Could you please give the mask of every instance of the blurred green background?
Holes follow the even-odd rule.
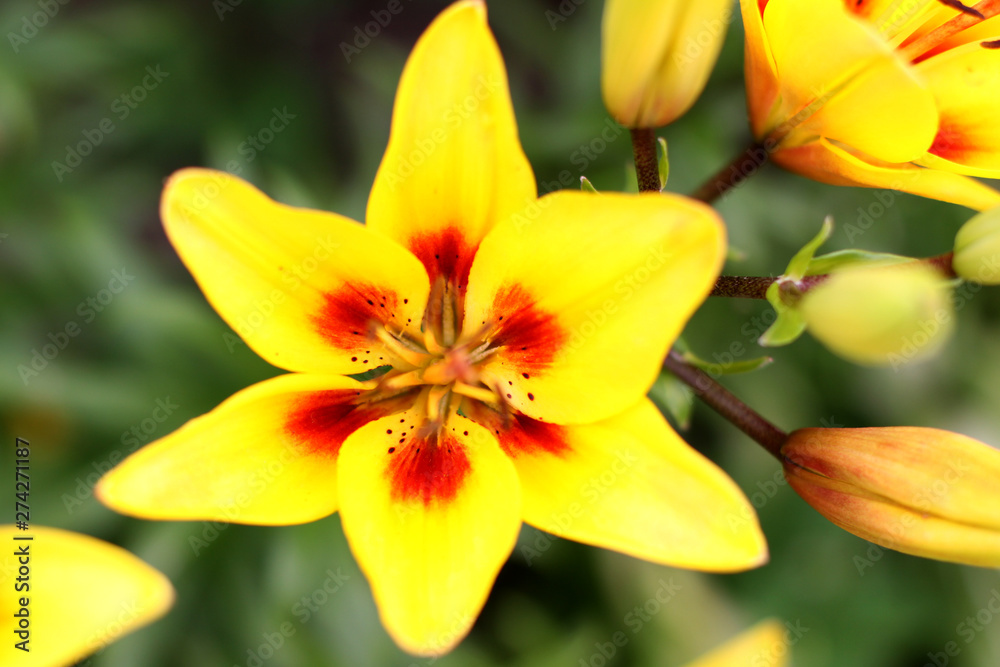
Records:
[[[206,412],[238,389],[281,372],[257,358],[210,308],[163,235],[156,210],[163,179],[177,168],[195,165],[223,168],[236,159],[243,176],[279,201],[340,212],[359,220],[387,138],[393,97],[405,56],[445,1],[411,2],[348,60],[343,50],[387,3],[292,1],[256,3],[235,0],[4,2],[0,13],[0,293],[0,418],[6,470],[16,435],[32,442],[32,518],[34,523],[69,528],[123,545],[165,573],[178,589],[177,603],[164,619],[108,647],[89,663],[96,666],[343,665],[679,665],[767,615],[799,628],[792,650],[796,666],[923,667],[952,640],[961,648],[951,665],[985,667],[1000,665],[1000,617],[968,637],[959,624],[981,612],[1000,585],[998,572],[936,563],[878,549],[832,526],[775,479],[777,464],[733,428],[700,405],[686,439],[725,468],[754,501],[771,548],[771,564],[746,574],[714,577],[663,567],[549,537],[527,526],[471,635],[452,654],[437,661],[413,658],[398,651],[380,626],[367,584],[349,554],[337,515],[308,525],[280,528],[138,521],[105,510],[90,494],[97,475],[130,451]],[[775,365],[725,383],[785,429],[811,425],[924,425],[948,428],[1000,445],[1000,297],[985,289],[962,300],[956,337],[937,360],[897,371],[861,369],[836,358],[808,337],[775,352]],[[611,142],[597,141],[609,121],[599,93],[600,0],[490,2],[490,19],[508,66],[521,138],[543,192],[565,172],[587,175],[598,189],[626,189],[631,151],[626,132]],[[818,185],[769,167],[719,205],[735,245],[748,257],[727,267],[730,274],[777,274],[831,213],[839,225],[826,249],[855,247],[920,256],[947,252],[967,210],[902,195]],[[742,34],[737,16],[707,91],[687,117],[664,131],[672,156],[669,190],[687,193],[749,142],[742,85]],[[711,301],[695,316],[686,338],[701,356],[718,361],[758,356],[763,302]],[[36,376],[18,372],[71,321],[81,329]],[[295,117],[260,151],[243,143],[268,125],[276,109]],[[116,270],[135,277],[105,304],[99,300]],[[637,615],[666,583],[680,588],[669,603]],[[629,639],[609,660],[600,652],[619,630]],[[285,622],[295,630],[272,652],[266,647]],[[33,31],[28,26],[46,6],[53,15]],[[341,584],[331,595],[322,588],[332,573]]]

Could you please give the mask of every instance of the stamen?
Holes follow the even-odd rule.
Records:
[[[450,387],[446,386],[432,386],[428,392],[427,399],[427,411],[428,421],[434,424],[442,425],[444,420],[442,416],[447,414],[450,401],[451,391]]]
[[[933,30],[900,49],[901,55],[907,60],[915,64],[925,59],[929,52],[951,37],[984,20],[1000,13],[1000,0],[984,0],[971,7],[952,0],[939,0],[937,1],[962,12]]]
[[[477,387],[456,381],[453,386],[453,391],[457,394],[478,400],[485,403],[496,404],[500,402],[500,398],[492,391],[484,387]]]
[[[385,376],[380,383],[379,388],[391,391],[419,385],[426,384],[419,369],[398,374],[393,374]]]
[[[375,336],[386,346],[388,352],[402,360],[408,365],[417,368],[425,364],[429,357],[427,353],[423,351],[410,341],[404,338],[394,336],[385,327],[377,327],[374,332]],[[397,363],[392,365],[397,368]]]

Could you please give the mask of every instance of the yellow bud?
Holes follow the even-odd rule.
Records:
[[[923,359],[937,352],[952,332],[954,320],[948,283],[940,272],[928,266],[915,262],[884,266],[856,266],[839,270],[824,282],[809,290],[797,306],[811,334],[837,354],[857,363],[868,365],[890,365],[894,368],[909,362]]]
[[[993,285],[1000,285],[1000,208],[994,208],[977,215],[964,224],[956,236],[952,266],[956,274],[966,280],[980,284]]]
[[[770,667],[783,667],[787,664],[791,646],[808,630],[799,623],[783,624],[775,619],[768,619],[741,633],[693,662],[689,663],[684,667],[757,667],[764,664]]]
[[[687,111],[700,94],[716,61],[733,14],[731,0],[701,0],[694,2],[671,0],[606,0],[602,29],[602,90],[605,104],[616,121],[630,128],[649,128],[667,125]]]
[[[968,437],[939,429],[910,427],[879,428],[808,428],[793,432],[781,449],[786,477],[797,493],[825,517],[845,530],[884,547],[919,556],[986,567],[1000,567],[1000,451]]]

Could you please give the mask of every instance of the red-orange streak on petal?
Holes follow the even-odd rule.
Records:
[[[511,422],[505,430],[501,425],[498,437],[501,448],[511,457],[515,458],[521,455],[535,455],[543,453],[563,457],[569,452],[570,446],[567,441],[565,429],[560,426],[539,421],[518,413],[511,418]]]
[[[954,162],[962,163],[968,154],[976,151],[976,146],[969,142],[967,137],[958,125],[948,123],[942,119],[936,136],[928,152]]]
[[[497,324],[496,333],[492,339],[492,347],[504,347],[503,356],[520,370],[531,372],[543,371],[549,367],[558,352],[568,340],[568,333],[558,322],[555,316],[538,308],[533,297],[520,285],[504,287],[498,291],[493,308],[493,319]]]
[[[467,285],[468,277],[477,247],[470,244],[458,228],[450,227],[438,232],[419,234],[411,238],[408,245],[410,250],[425,266],[431,286],[440,275],[447,283],[453,286],[463,295]]]
[[[391,496],[394,501],[421,501],[425,506],[447,503],[456,497],[471,468],[465,448],[458,440],[446,433],[437,438],[414,439],[406,446],[389,455],[391,459],[387,471],[392,489]]]
[[[326,341],[335,347],[346,350],[352,350],[364,346],[369,339],[369,327],[372,322],[387,322],[392,319],[400,299],[394,291],[366,283],[346,283],[335,290],[324,294],[324,303],[319,313],[313,317],[313,324]]]
[[[293,404],[285,423],[285,431],[308,453],[335,457],[344,441],[355,431],[368,423],[397,411],[401,406],[389,401],[357,405],[352,402],[361,394],[358,390],[328,390],[315,392],[304,396]]]
[[[761,16],[762,16],[766,7],[768,0],[758,0],[759,11],[760,11]]]

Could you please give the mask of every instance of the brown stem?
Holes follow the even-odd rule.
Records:
[[[933,257],[922,260],[933,267],[939,269],[947,278],[957,278],[958,276],[953,267],[953,252],[949,252]]]
[[[675,351],[671,351],[664,363],[664,367],[693,389],[696,395],[723,417],[732,423],[760,445],[779,461],[783,460],[780,449],[788,437],[786,433],[764,418],[703,371],[685,361],[681,355]]]
[[[709,296],[717,296],[735,298],[765,299],[768,287],[775,282],[776,278],[753,276],[719,276]]]
[[[658,165],[655,134],[651,128],[635,128],[630,130],[633,148],[634,158],[637,174],[639,192],[659,192],[661,188]]]
[[[721,169],[690,195],[694,199],[707,203],[711,203],[719,197],[740,184],[750,176],[756,173],[768,160],[769,152],[759,143],[753,143],[728,164]]]

